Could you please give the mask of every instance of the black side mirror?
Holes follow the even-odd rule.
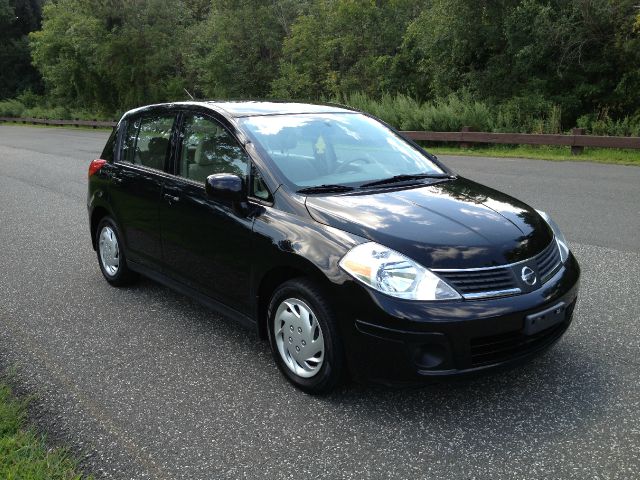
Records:
[[[207,195],[211,198],[236,202],[242,202],[246,199],[246,195],[243,178],[235,174],[225,173],[220,173],[218,174],[213,174],[208,176],[205,183],[205,188]]]

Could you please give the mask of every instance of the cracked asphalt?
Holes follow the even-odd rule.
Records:
[[[548,479],[636,479],[640,477],[640,303],[637,284],[640,277],[640,168],[575,162],[443,157],[446,163],[465,176],[510,193],[550,213],[563,228],[583,269],[582,287],[573,325],[560,342],[546,354],[516,369],[462,381],[448,381],[418,389],[396,390],[354,384],[326,398],[312,398],[290,387],[272,363],[267,344],[248,331],[180,295],[147,279],[127,289],[112,289],[102,278],[90,243],[85,203],[87,164],[100,153],[108,132],[0,125],[0,366],[12,373],[11,380],[22,393],[33,394],[32,415],[54,443],[67,445],[81,460],[81,466],[99,478],[120,479],[355,478]]]

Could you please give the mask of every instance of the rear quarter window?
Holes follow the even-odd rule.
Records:
[[[114,158],[115,148],[117,136],[117,127],[114,127],[104,148],[100,158],[109,162],[112,162]]]

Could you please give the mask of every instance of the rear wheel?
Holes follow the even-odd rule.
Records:
[[[283,374],[297,387],[310,394],[327,394],[336,387],[342,379],[344,367],[343,347],[337,332],[336,317],[321,290],[316,284],[306,279],[295,279],[286,282],[273,293],[269,308],[269,339],[274,360]]]
[[[111,284],[115,286],[121,286],[126,285],[137,279],[137,274],[129,269],[127,265],[125,256],[117,229],[113,220],[109,217],[104,217],[99,223],[96,232],[96,247],[99,264],[104,277]]]

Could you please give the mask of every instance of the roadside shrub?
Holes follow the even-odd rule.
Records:
[[[562,111],[558,105],[535,94],[513,98],[497,105],[476,100],[469,91],[461,91],[442,98],[424,102],[403,94],[385,94],[377,98],[360,92],[322,99],[331,102],[346,105],[374,115],[400,130],[458,131],[466,125],[477,131],[531,133],[562,133]],[[0,116],[45,118],[52,119],[111,120],[120,118],[122,112],[104,112],[97,108],[77,110],[55,105],[51,100],[27,90],[15,99],[0,101]],[[606,109],[596,113],[578,117],[576,126],[585,128],[587,134],[618,136],[640,136],[640,110],[631,116],[614,120]]]
[[[422,116],[419,130],[442,131],[458,131],[464,126],[472,127],[474,130],[485,131],[489,129],[492,115],[491,108],[485,103],[474,100],[468,92],[463,92],[460,94],[452,94],[443,99],[436,100],[434,103],[429,102],[422,105]]]
[[[495,114],[495,118],[490,127],[491,131],[499,132],[542,133],[562,133],[561,118],[561,111],[560,107],[538,95],[529,95],[512,98],[497,107]]]
[[[69,110],[64,107],[42,107],[36,106],[36,107],[25,109],[22,116],[28,117],[48,119],[72,119]]]
[[[47,104],[44,97],[35,93],[31,90],[26,90],[16,97],[17,100],[23,104],[25,108],[33,108],[39,105]]]
[[[108,113],[92,110],[71,110],[65,107],[52,105],[44,98],[29,91],[25,91],[15,99],[0,101],[0,116],[7,117],[22,117],[52,119],[108,120],[118,119],[123,113]]]
[[[373,114],[397,128],[403,130],[455,131],[464,126],[470,126],[477,130],[484,130],[490,127],[491,108],[485,104],[473,100],[469,94],[464,92],[460,94],[453,94],[433,102],[420,102],[411,97],[401,94],[393,95],[385,94],[378,100],[361,93],[356,93],[341,97],[335,97],[330,100]]]
[[[597,114],[590,114],[581,116],[577,120],[577,126],[585,129],[587,134],[611,136],[640,136],[640,111],[631,117],[627,116],[621,119],[612,119],[606,109]]]
[[[0,116],[7,117],[21,117],[26,107],[19,101],[15,99],[10,100],[0,101]]]
[[[73,119],[86,120],[115,120],[119,119],[122,115],[122,113],[106,113],[98,111],[90,110],[73,110],[69,112],[69,117]]]

